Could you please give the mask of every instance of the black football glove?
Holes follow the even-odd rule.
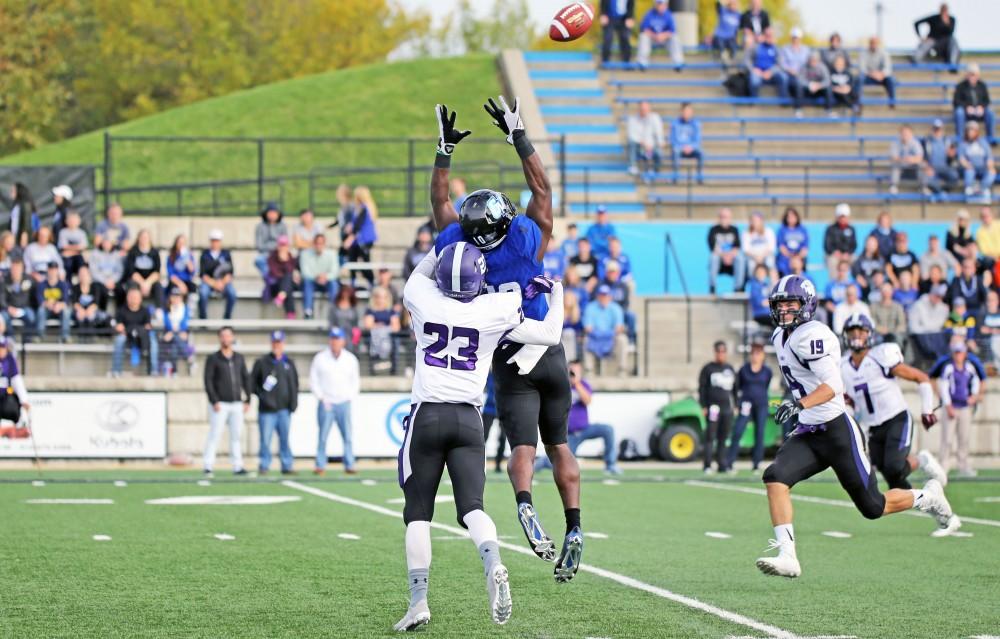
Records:
[[[775,422],[780,425],[784,425],[796,417],[804,408],[798,400],[784,400],[778,407],[775,412]]]
[[[446,106],[440,104],[436,106],[436,112],[439,128],[439,141],[437,149],[437,153],[442,155],[449,156],[453,153],[457,144],[466,137],[470,135],[471,131],[459,131],[455,129],[456,112],[452,111],[450,115]]]
[[[519,111],[519,98],[515,98],[514,108],[512,110],[506,102],[504,96],[499,96],[500,108],[495,104],[492,98],[490,98],[484,108],[493,120],[495,125],[507,136],[507,142],[513,146],[513,133],[518,130],[524,131],[524,126]]]

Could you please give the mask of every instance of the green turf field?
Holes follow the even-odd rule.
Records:
[[[692,473],[633,471],[616,483],[591,473],[583,487],[583,523],[589,536],[583,560],[590,568],[569,585],[554,584],[550,565],[528,555],[513,514],[511,489],[503,478],[490,475],[485,506],[497,523],[513,588],[514,614],[510,624],[500,629],[489,622],[480,562],[469,540],[458,537],[453,503],[438,505],[429,601],[433,618],[423,634],[434,637],[631,638],[819,637],[935,639],[1000,635],[1000,498],[1000,484],[1000,476],[949,484],[947,491],[958,513],[971,519],[962,530],[972,537],[931,539],[932,520],[903,514],[872,523],[842,504],[845,495],[829,480],[804,484],[795,492],[821,500],[796,502],[798,550],[805,574],[796,581],[761,576],[753,565],[771,534],[759,481],[750,477],[704,483]],[[31,486],[34,473],[0,473],[0,525],[5,543],[0,544],[0,637],[386,637],[408,604],[398,491],[391,471],[365,473],[366,480],[236,481],[223,477],[204,487],[188,473],[47,473],[45,486]],[[290,496],[299,500],[269,505],[148,505],[146,499],[201,495]],[[550,533],[561,532],[561,512],[549,475],[540,476],[535,502]],[[27,499],[113,499],[106,505],[30,504]],[[850,539],[824,536],[827,531],[851,534]],[[127,480],[127,487],[113,486],[112,479]],[[725,533],[729,538],[708,537],[705,532]],[[93,535],[108,535],[111,541],[94,541]]]

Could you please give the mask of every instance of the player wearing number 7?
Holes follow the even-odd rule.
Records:
[[[398,460],[400,485],[405,495],[406,551],[411,598],[408,612],[394,627],[400,631],[411,630],[431,620],[426,598],[431,557],[430,529],[438,486],[445,466],[451,478],[459,524],[467,529],[483,560],[493,622],[504,624],[511,615],[512,607],[507,571],[500,561],[497,533],[493,520],[483,511],[485,442],[480,406],[493,354],[502,341],[513,340],[523,344],[554,345],[561,340],[563,313],[561,284],[540,276],[531,284],[552,296],[552,304],[542,322],[524,318],[521,294],[510,292],[484,296],[487,261],[476,247],[462,240],[430,254],[417,266],[404,287],[404,303],[409,312],[417,345],[411,411],[405,422],[405,434]]]
[[[840,483],[864,517],[870,519],[915,508],[932,514],[943,527],[953,515],[939,482],[931,480],[920,490],[893,488],[883,494],[879,490],[875,473],[870,464],[863,434],[854,419],[847,412],[843,397],[844,387],[840,369],[841,353],[839,341],[827,326],[813,319],[817,305],[816,290],[810,281],[799,275],[787,275],[777,282],[769,298],[771,315],[777,327],[771,338],[782,373],[794,399],[783,402],[776,411],[775,420],[791,431],[764,475],[775,538],[771,540],[770,549],[778,549],[777,557],[760,557],[755,563],[763,574],[797,578],[801,573],[795,545],[791,487],[829,468],[833,469]]]

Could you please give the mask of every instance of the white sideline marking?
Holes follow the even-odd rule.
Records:
[[[30,504],[61,504],[84,505],[105,505],[114,504],[114,499],[29,499],[24,502]]]
[[[432,537],[433,540],[468,540],[470,536],[466,535],[461,536],[459,535],[441,535]],[[498,535],[498,539],[512,539],[517,538],[513,535]],[[589,532],[587,536],[590,536]]]
[[[857,637],[853,635],[824,635],[820,636],[802,637],[798,639],[857,639]],[[763,637],[765,638],[750,636],[734,636],[730,635],[724,639],[777,639],[773,637]],[[975,637],[970,639],[976,639]]]
[[[451,495],[436,495],[434,501],[436,503],[449,503],[454,502],[454,497]],[[386,503],[393,504],[398,504],[400,505],[405,504],[405,498],[393,498],[386,500]]]
[[[825,531],[820,534],[833,538],[844,539],[850,538],[853,536],[849,533],[838,531]]]
[[[966,538],[973,537],[973,533],[962,531],[954,531],[944,537],[953,537]]]
[[[198,486],[206,487],[211,486],[211,481],[207,480],[199,480],[197,483]]]
[[[32,481],[31,485],[35,487],[43,487],[47,484],[42,480],[35,480],[33,481]]]
[[[969,637],[969,639],[1000,639],[1000,636],[990,635],[977,635]]]
[[[234,536],[224,533],[219,533],[214,535],[214,539],[215,538],[221,541],[228,541],[235,540]]]
[[[988,497],[981,497],[973,499],[975,502],[984,503],[1000,503],[1000,496],[990,496]]]
[[[608,539],[609,537],[607,534],[599,532],[585,531],[585,538],[598,539]]]
[[[361,537],[355,534],[351,533],[339,533],[338,536],[339,538],[347,540],[360,540]]]
[[[586,563],[580,566],[580,571],[591,573],[631,588],[646,592],[717,617],[728,622],[763,632],[776,639],[802,639],[794,633],[706,603],[694,598],[675,593],[669,590],[648,584],[627,576],[607,570]],[[402,513],[374,504],[342,496],[292,481],[282,481],[285,486],[342,504],[353,506],[398,519],[402,518]],[[461,528],[431,521],[431,527],[465,537],[467,533]],[[526,547],[500,541],[499,545],[507,550],[534,557],[534,553]]]
[[[93,535],[92,539],[95,541],[111,541],[112,538],[110,536],[101,534],[95,534],[97,535]]]
[[[127,487],[127,482],[122,480],[115,480],[113,483],[114,486],[119,488],[123,487]]]
[[[302,497],[292,496],[255,496],[219,495],[217,496],[184,496],[146,500],[145,503],[151,505],[210,505],[214,506],[221,505],[266,505],[299,501]]]
[[[612,479],[604,479],[602,482],[603,485],[614,486],[620,485],[622,483],[618,480]]]
[[[766,490],[755,488],[695,480],[685,480],[682,484],[692,486],[737,492],[756,495],[766,496]],[[854,508],[854,504],[849,501],[793,494],[792,499],[797,501],[822,504],[841,507]],[[973,523],[987,526],[1000,527],[1000,521],[996,520],[967,517],[963,515],[959,515],[963,523]],[[930,517],[926,513],[908,510],[896,514],[901,514],[920,517]]]
[[[728,539],[732,538],[732,535],[726,533],[713,531],[706,531],[704,535],[711,538],[720,539]]]
[[[360,483],[365,486],[373,486],[378,485],[376,481],[372,479],[362,479]]]

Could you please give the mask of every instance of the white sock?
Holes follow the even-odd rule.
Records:
[[[913,496],[913,505],[911,506],[913,509],[922,510],[926,507],[926,500],[924,497],[924,491],[921,489],[912,489],[909,491]]]
[[[429,569],[432,556],[431,546],[430,523],[426,521],[412,521],[407,526],[405,536],[405,544],[407,560],[407,566],[409,570],[420,569]]]
[[[779,553],[782,554],[789,552],[794,556],[795,552],[795,541],[793,528],[793,524],[786,524],[782,525],[778,525],[774,527],[775,538],[777,541],[785,543]]]
[[[473,542],[478,549],[486,541],[498,542],[496,527],[492,519],[483,511],[478,509],[468,513],[464,516],[463,521],[467,526]]]

